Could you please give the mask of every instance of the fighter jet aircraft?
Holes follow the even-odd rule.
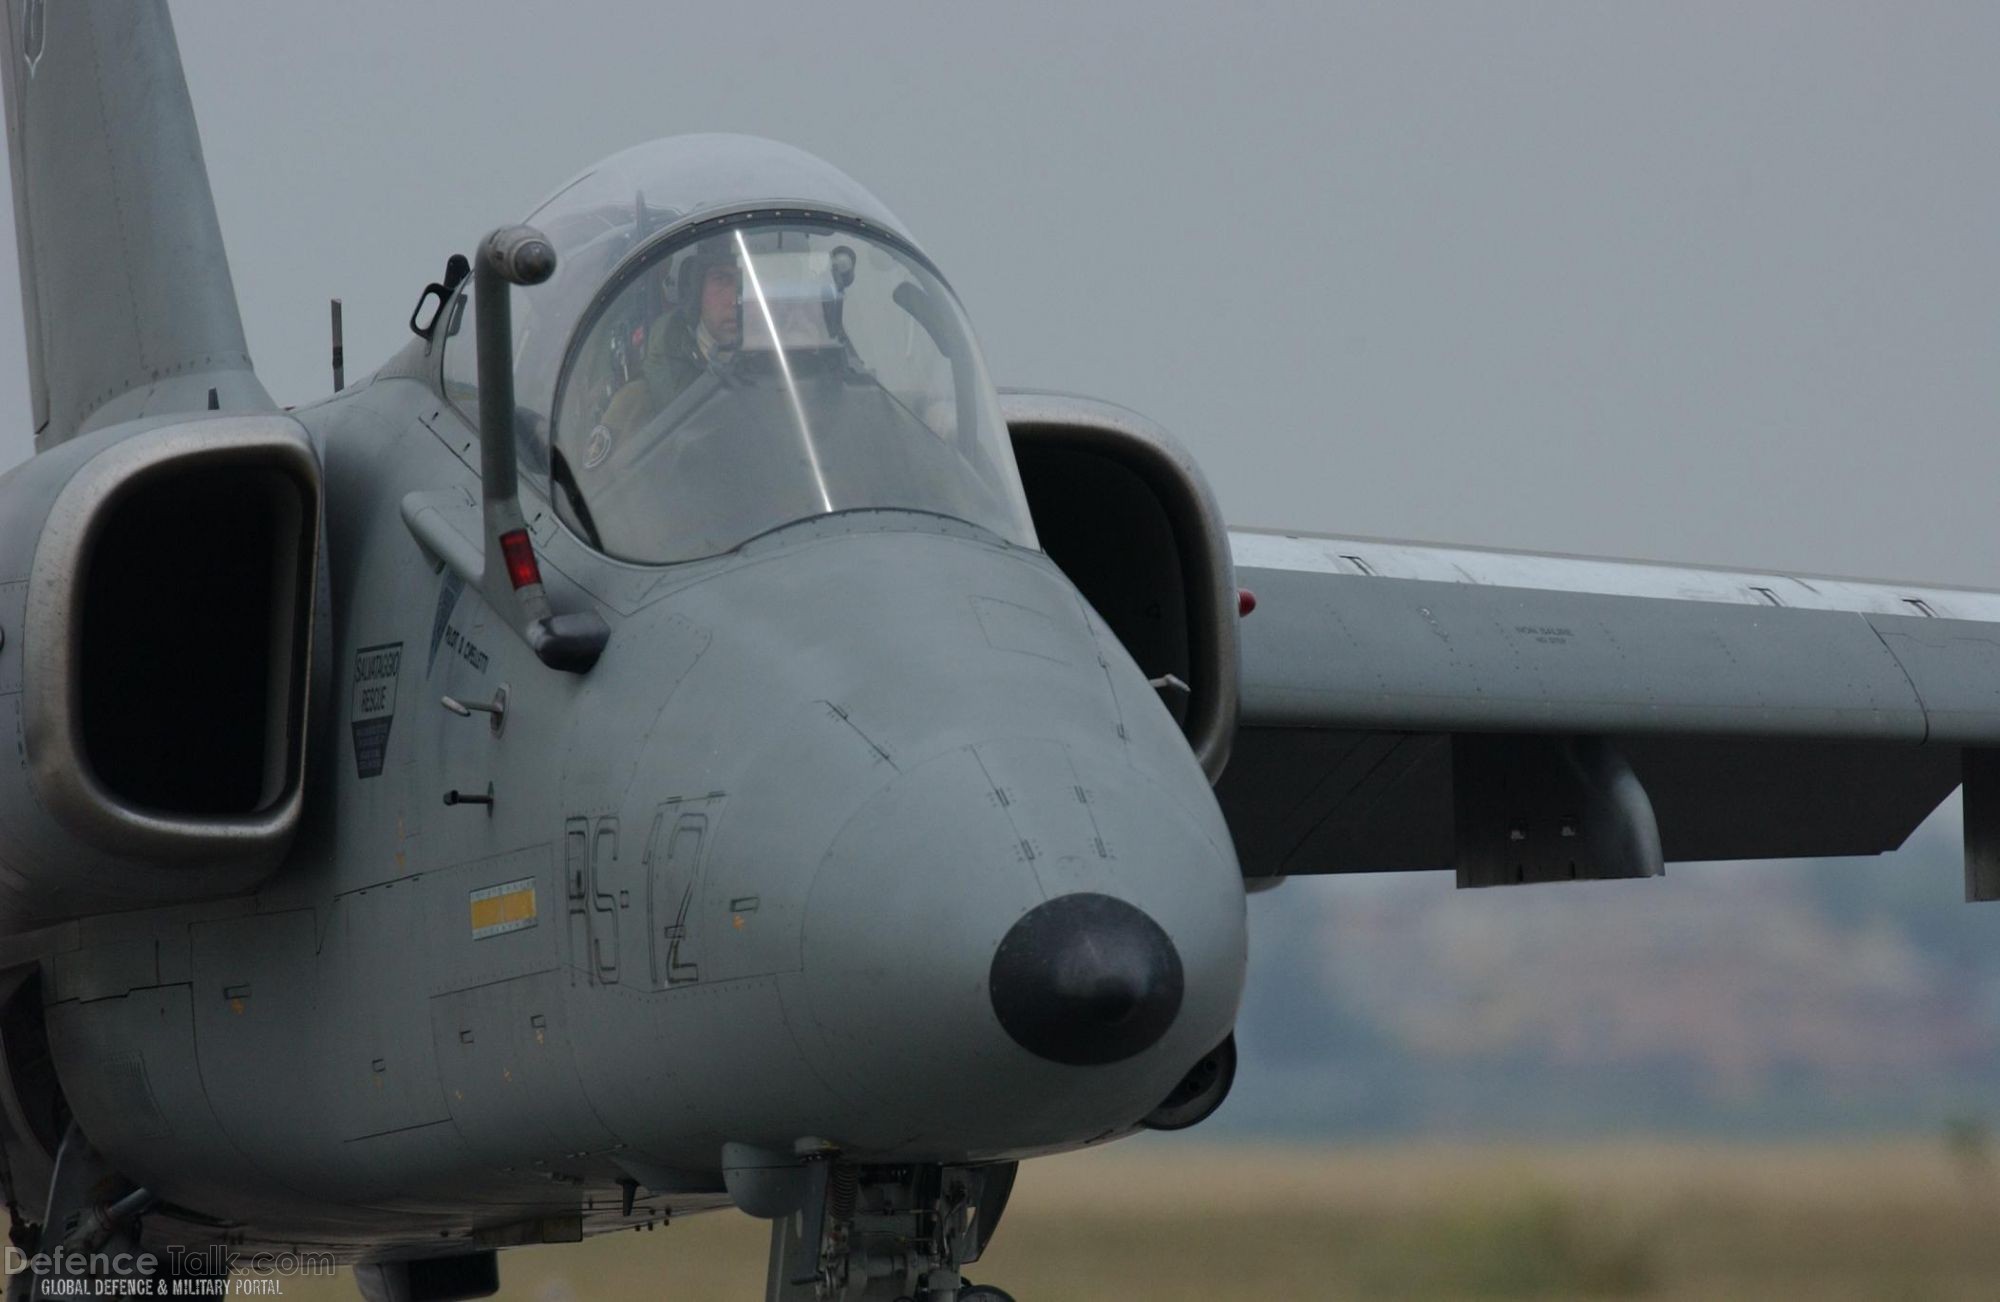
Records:
[[[670,137],[591,164],[517,223],[499,218],[419,294],[407,344],[378,371],[305,408],[278,410],[252,371],[165,4],[10,0],[4,76],[37,454],[0,481],[0,709],[17,757],[0,775],[0,1159],[23,1297],[70,1273],[190,1279],[250,1252],[321,1252],[352,1264],[367,1296],[437,1302],[492,1292],[501,1249],[643,1227],[732,1206],[772,1222],[769,1299],[996,1299],[965,1279],[1001,1220],[1018,1161],[1204,1120],[1229,1092],[1246,952],[1245,895],[1293,875],[1454,867],[1463,886],[1656,876],[1668,860],[1876,853],[1893,847],[1962,783],[1969,896],[2000,893],[2000,595],[1226,529],[1200,468],[1160,426],[1096,400],[995,389],[943,269],[863,185],[796,148],[738,136]]]

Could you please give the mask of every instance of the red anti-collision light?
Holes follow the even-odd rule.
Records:
[[[516,589],[531,585],[540,585],[542,581],[528,533],[523,528],[503,533],[499,539],[512,587]]]
[[[1254,611],[1257,605],[1257,599],[1253,591],[1246,588],[1238,588],[1238,608],[1239,618],[1245,617]]]

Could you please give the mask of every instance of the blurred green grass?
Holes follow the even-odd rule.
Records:
[[[1206,1147],[1162,1137],[1025,1164],[1013,1202],[986,1259],[966,1272],[1029,1301],[1215,1302],[1219,1299],[1895,1299],[1990,1299],[2000,1294],[2000,1182],[1984,1151],[1940,1141],[1820,1145],[1624,1143],[1544,1147],[1428,1144],[1339,1147]],[[646,1232],[502,1254],[502,1297],[523,1302],[701,1302],[760,1298],[767,1226],[729,1211]],[[346,1274],[332,1280],[287,1280],[284,1296],[308,1302],[355,1296]]]

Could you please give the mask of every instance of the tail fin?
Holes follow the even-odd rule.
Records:
[[[37,451],[78,433],[134,417],[206,409],[269,409],[274,405],[251,368],[187,89],[165,0],[7,0],[6,115]]]

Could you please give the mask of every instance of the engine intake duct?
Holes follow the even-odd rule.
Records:
[[[1239,598],[1228,536],[1209,485],[1191,456],[1166,431],[1126,409],[1076,396],[1008,390],[1000,398],[1040,543],[1151,680],[1176,688],[1163,701],[1176,717],[1211,783],[1220,778],[1229,758],[1238,712]]]
[[[75,684],[82,758],[109,798],[124,805],[195,818],[255,816],[281,799],[298,776],[288,743],[297,728],[290,659],[302,646],[296,589],[310,578],[298,571],[309,551],[300,529],[313,516],[309,488],[268,463],[170,465],[135,482],[105,509],[80,575]]]
[[[17,645],[0,644],[0,715],[18,715],[26,762],[0,777],[0,927],[34,924],[88,912],[205,898],[251,888],[283,858],[301,811],[322,492],[319,462],[302,428],[285,416],[255,415],[140,422],[99,431],[47,451],[0,479],[0,633],[20,633]]]

